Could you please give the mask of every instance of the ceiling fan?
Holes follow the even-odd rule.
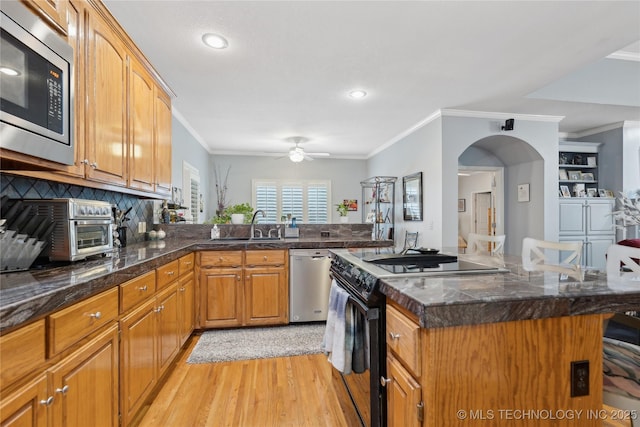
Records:
[[[296,145],[290,149],[288,153],[288,156],[291,161],[297,163],[307,159],[309,161],[314,160],[314,157],[326,157],[331,154],[325,152],[309,153],[305,152],[303,148],[299,145],[308,141],[308,139],[300,136],[293,137],[287,138],[287,141],[292,142]]]

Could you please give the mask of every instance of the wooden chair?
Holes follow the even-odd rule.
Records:
[[[523,268],[527,271],[551,271],[571,275],[575,277],[579,274],[582,278],[582,271],[580,263],[582,252],[582,242],[553,242],[535,239],[527,237],[523,239],[522,256],[522,262]],[[555,262],[550,259],[549,254],[554,254],[560,262]],[[568,252],[567,256],[562,255]]]
[[[469,233],[467,240],[467,246],[466,253],[474,254],[499,255],[504,255],[504,245],[506,237],[505,235],[492,236]]]
[[[612,244],[607,251],[607,257],[606,270],[608,278],[615,278],[624,275],[628,272],[636,276],[640,275],[640,248],[616,244]]]

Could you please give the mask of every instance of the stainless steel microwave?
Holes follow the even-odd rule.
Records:
[[[73,93],[74,83],[73,49],[70,45],[23,5],[16,1],[4,1],[0,2],[0,30],[1,34],[0,55],[0,147],[25,154],[60,163],[70,165],[74,163],[73,112]]]

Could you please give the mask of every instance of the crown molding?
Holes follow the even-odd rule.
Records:
[[[623,122],[618,122],[593,128],[578,132],[561,133],[559,136],[561,138],[580,138],[601,133],[620,128],[633,128],[640,127],[640,121],[621,121]]]
[[[465,117],[491,119],[509,119],[511,118],[519,120],[529,121],[552,122],[557,123],[564,119],[564,116],[539,115],[529,114],[493,112],[466,110],[447,109],[441,109],[442,116]]]
[[[605,57],[608,59],[613,59],[620,60],[633,61],[640,62],[640,53],[623,51],[617,51]]]

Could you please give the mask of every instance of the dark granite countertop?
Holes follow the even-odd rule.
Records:
[[[4,333],[36,320],[65,307],[118,285],[194,251],[208,250],[283,249],[305,249],[367,247],[384,247],[393,246],[391,241],[373,241],[368,238],[308,238],[273,240],[198,240],[173,238],[155,241],[149,241],[128,246],[115,251],[108,256],[95,258],[66,265],[22,272],[0,274],[0,332]]]
[[[443,327],[588,314],[633,311],[640,309],[640,277],[631,277],[608,279],[605,273],[591,270],[583,273],[583,278],[548,272],[528,272],[522,268],[519,257],[477,257],[460,255],[462,259],[504,267],[510,271],[506,273],[456,275],[436,277],[407,277],[382,279],[380,289],[387,297],[416,314],[422,327],[428,328]]]

